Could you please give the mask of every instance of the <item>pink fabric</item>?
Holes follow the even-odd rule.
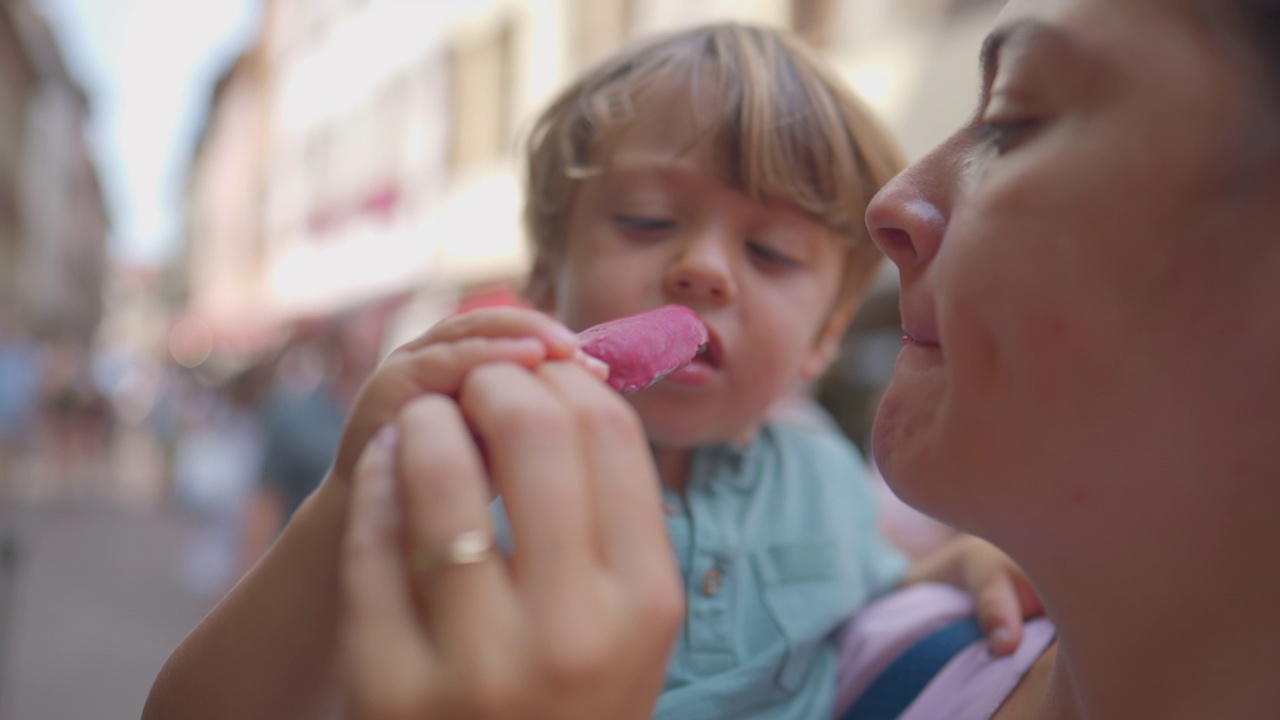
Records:
[[[947,585],[917,585],[894,593],[863,609],[842,631],[836,715],[841,715],[884,669],[917,641],[936,629],[973,612],[971,597]],[[978,641],[962,651],[944,667],[898,720],[989,720],[1034,662],[1039,658],[1055,637],[1054,627],[1047,619],[1041,618],[1027,622],[1022,643],[1013,655],[1003,658],[992,658],[984,641]]]

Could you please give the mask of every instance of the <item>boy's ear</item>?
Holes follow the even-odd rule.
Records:
[[[858,298],[840,301],[830,314],[821,328],[809,356],[801,367],[801,377],[807,381],[814,380],[821,376],[838,355],[846,332],[859,306]]]

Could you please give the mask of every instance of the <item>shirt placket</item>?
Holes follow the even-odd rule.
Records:
[[[690,539],[689,566],[686,573],[688,616],[687,632],[690,667],[697,674],[713,674],[733,667],[737,664],[734,628],[734,589],[737,584],[735,560],[731,551],[731,540],[720,513],[712,513],[712,507],[726,499],[711,497],[715,492],[728,490],[721,483],[725,464],[717,462],[687,488],[685,508],[690,525]]]

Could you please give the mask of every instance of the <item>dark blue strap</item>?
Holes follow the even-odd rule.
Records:
[[[944,666],[960,651],[982,637],[982,632],[975,618],[968,617],[942,627],[921,639],[893,662],[875,679],[840,720],[894,720],[909,706]]]

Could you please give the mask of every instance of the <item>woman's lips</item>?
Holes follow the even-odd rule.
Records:
[[[911,310],[904,306],[902,310],[903,344],[931,348],[936,348],[940,345],[932,307],[928,306]]]
[[[938,348],[940,344],[937,322],[937,307],[932,298],[931,294],[920,288],[916,288],[914,292],[904,293],[900,301],[900,316],[904,335],[903,340],[904,345],[928,348]]]
[[[905,332],[902,340],[903,344],[927,348],[936,348],[940,347],[939,343],[918,337],[909,332]]]

